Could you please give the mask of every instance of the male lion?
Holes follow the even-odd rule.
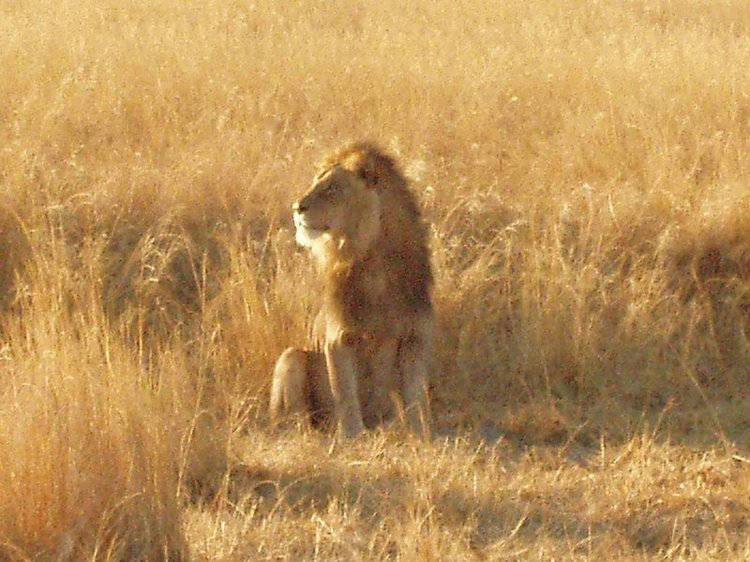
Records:
[[[314,349],[288,348],[279,358],[274,369],[270,402],[271,417],[275,420],[293,414],[303,414],[316,426],[334,419],[344,436],[352,437],[403,411],[411,431],[427,438],[430,433],[430,414],[428,394],[428,362],[432,354],[433,316],[431,293],[433,282],[427,239],[427,230],[406,180],[390,157],[371,144],[358,143],[339,150],[327,159],[313,182],[312,189],[293,206],[297,243],[311,249],[322,277],[324,292],[322,308],[315,323],[317,341]]]

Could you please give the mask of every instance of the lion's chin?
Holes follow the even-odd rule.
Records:
[[[327,230],[321,229],[316,229],[303,225],[297,225],[295,235],[296,242],[301,246],[305,247],[312,248],[314,244],[327,234]]]
[[[293,217],[295,228],[295,238],[297,243],[301,246],[310,248],[319,239],[327,232],[328,228],[315,228],[309,225],[300,214],[294,213]]]

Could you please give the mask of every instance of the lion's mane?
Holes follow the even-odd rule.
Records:
[[[327,313],[335,315],[349,329],[355,332],[366,332],[375,334],[392,329],[394,324],[404,318],[430,312],[432,307],[430,294],[433,280],[428,243],[428,233],[415,199],[408,187],[407,181],[392,159],[371,143],[356,143],[340,150],[328,157],[323,165],[324,169],[338,166],[361,178],[369,188],[377,191],[381,204],[381,223],[379,235],[366,253],[357,261],[333,260],[324,272],[326,279],[325,305]],[[370,303],[363,289],[368,280],[380,273],[384,274],[388,298],[386,302]]]

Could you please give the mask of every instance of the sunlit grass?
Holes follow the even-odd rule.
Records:
[[[741,0],[513,1],[494,3],[211,2],[9,1],[0,6],[0,371],[0,559],[329,559],[669,558],[747,558],[747,475],[750,252],[748,180],[750,173],[750,11]],[[289,205],[307,187],[315,162],[338,144],[363,137],[377,141],[401,162],[432,226],[439,336],[433,394],[438,440],[422,446],[391,430],[366,437],[349,448],[312,432],[271,433],[264,406],[270,370],[281,349],[304,343],[318,292],[308,258],[293,245]]]

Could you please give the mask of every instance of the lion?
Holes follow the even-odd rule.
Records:
[[[428,245],[428,230],[406,180],[392,158],[371,143],[355,143],[339,150],[326,160],[315,177],[308,193],[292,206],[297,243],[311,251],[322,279],[322,305],[313,330],[312,349],[289,348],[282,353],[274,367],[270,400],[270,415],[275,422],[292,415],[302,415],[317,427],[333,423],[344,437],[353,437],[397,416],[404,418],[413,433],[429,438],[431,420],[428,386],[428,371],[432,352],[434,324],[432,298],[433,276]]]

